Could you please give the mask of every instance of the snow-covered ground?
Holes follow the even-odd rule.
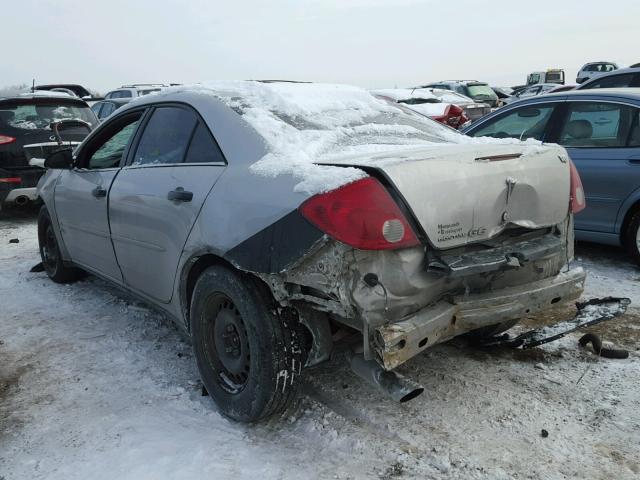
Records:
[[[28,273],[38,260],[34,215],[0,219],[0,479],[80,479],[309,478],[577,479],[640,478],[640,310],[632,309],[623,317],[595,329],[607,340],[632,351],[628,360],[601,359],[577,346],[577,334],[535,350],[477,350],[457,340],[434,348],[399,369],[426,386],[424,395],[402,406],[383,397],[352,374],[340,359],[308,371],[304,394],[298,404],[282,418],[256,426],[237,425],[220,416],[209,398],[203,396],[189,343],[170,322],[100,280],[91,277],[71,286],[54,285],[43,273]],[[578,262],[590,270],[586,296],[627,295],[640,306],[640,272],[619,250],[593,245],[578,246]]]

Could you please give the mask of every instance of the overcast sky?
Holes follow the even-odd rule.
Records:
[[[194,82],[221,79],[279,78],[355,84],[367,87],[408,86],[446,78],[473,78],[504,86],[523,83],[528,72],[554,67],[564,67],[569,82],[574,82],[577,69],[587,61],[611,60],[629,64],[640,62],[638,47],[640,4],[639,0],[582,1],[578,0],[530,1],[525,7],[518,1],[319,0],[220,1],[214,0],[3,0],[2,10],[2,59],[0,86],[31,82],[32,77],[39,83],[79,83],[102,92],[128,82]]]

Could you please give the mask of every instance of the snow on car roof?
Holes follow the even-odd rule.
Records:
[[[378,90],[372,90],[370,93],[374,95],[381,95],[392,99],[396,101],[400,101],[412,98],[430,100],[435,102],[439,102],[439,100],[430,90],[424,89],[380,89]]]

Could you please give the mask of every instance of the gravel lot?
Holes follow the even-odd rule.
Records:
[[[209,398],[201,396],[199,379],[189,343],[168,320],[93,276],[69,287],[51,283],[44,273],[29,273],[29,268],[39,261],[35,231],[35,211],[0,218],[0,480],[43,479],[163,479],[200,478],[303,478],[586,479],[628,479],[640,477],[640,310],[633,306],[625,316],[594,329],[606,340],[631,351],[628,360],[603,359],[577,346],[577,334],[533,350],[478,350],[459,340],[435,347],[401,368],[402,372],[420,381],[427,389],[421,397],[402,406],[387,400],[354,376],[340,359],[308,371],[305,393],[298,404],[282,418],[255,426],[237,425],[220,416]],[[576,260],[591,272],[585,296],[628,295],[636,306],[640,305],[640,269],[629,262],[619,250],[595,245],[578,245]],[[525,321],[531,324],[553,320],[541,317]]]

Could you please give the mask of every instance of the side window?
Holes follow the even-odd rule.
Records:
[[[534,105],[521,107],[514,111],[496,119],[491,120],[469,135],[476,137],[479,136],[488,136],[496,138],[516,138],[524,140],[530,138],[534,138],[538,140],[543,140],[543,136],[547,125],[554,109],[554,105]]]
[[[631,84],[633,78],[633,74],[622,74],[620,75],[611,75],[596,81],[586,87],[587,89],[604,88],[612,88],[629,87]]]
[[[86,155],[81,161],[81,168],[93,169],[112,168],[118,167],[125,151],[135,131],[142,114],[141,112],[127,117],[117,124],[112,131],[106,132],[101,141],[97,141],[88,146],[89,150]],[[84,152],[81,153],[84,157]]]
[[[599,102],[570,102],[559,140],[560,145],[575,147],[618,147],[625,146],[631,126],[632,118],[635,109],[623,105]]]
[[[134,156],[133,165],[159,164],[182,163],[187,147],[197,121],[195,114],[185,108],[171,107],[160,107],[154,111],[144,130]]]
[[[190,144],[187,154],[185,158],[185,163],[210,163],[208,162],[224,163],[225,161],[224,157],[219,147],[205,126],[199,122]]]

